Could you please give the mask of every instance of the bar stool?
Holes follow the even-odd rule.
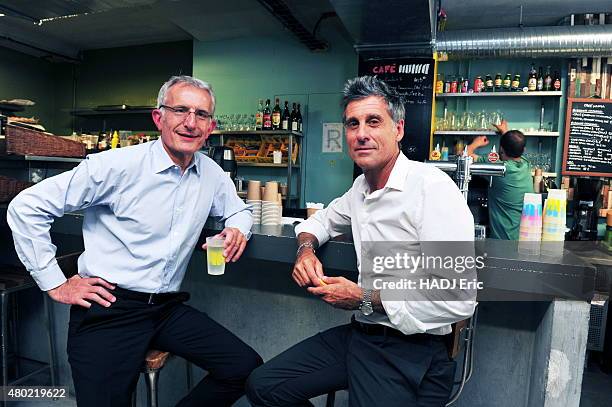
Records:
[[[453,331],[450,335],[450,342],[451,355],[454,359],[463,349],[463,353],[461,373],[459,379],[455,380],[453,384],[453,390],[446,405],[448,407],[455,403],[461,394],[466,383],[471,379],[474,365],[474,347],[473,349],[478,308],[477,306],[473,315],[470,319],[457,322],[452,327]],[[334,407],[335,399],[335,390],[327,394],[326,401],[326,407]]]
[[[35,283],[23,267],[9,266],[0,266],[0,355],[2,367],[2,386],[16,385],[24,382],[33,376],[48,370],[52,386],[56,386],[56,378],[55,373],[56,361],[55,346],[51,323],[52,319],[52,313],[48,296],[43,293],[44,321],[44,327],[46,331],[49,358],[47,362],[30,359],[19,355],[18,348],[17,334],[19,317],[17,303],[14,294],[30,289],[38,290]],[[19,359],[43,365],[23,375],[19,374]],[[15,364],[16,378],[9,382],[9,366],[8,359],[10,351],[18,362]],[[7,403],[2,399],[2,406]]]
[[[172,356],[169,352],[156,350],[151,349],[147,352],[143,366],[142,372],[145,378],[145,382],[147,387],[147,407],[159,407],[158,396],[158,387],[159,375],[161,370]],[[190,390],[192,386],[192,379],[191,364],[187,361],[187,382],[188,390]],[[132,407],[136,407],[136,397],[137,389],[135,389],[132,395]]]

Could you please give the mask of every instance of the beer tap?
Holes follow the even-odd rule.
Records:
[[[458,156],[456,162],[446,161],[438,161],[426,160],[425,163],[434,166],[447,173],[453,173],[453,177],[464,197],[467,201],[469,189],[469,185],[472,175],[482,175],[491,177],[496,176],[504,176],[506,169],[503,162],[495,163],[474,163],[472,157],[468,154],[467,145],[462,154]]]

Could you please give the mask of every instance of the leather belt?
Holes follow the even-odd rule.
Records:
[[[384,325],[378,324],[363,323],[355,320],[353,315],[351,322],[352,327],[361,332],[367,335],[392,336],[410,340],[444,340],[445,336],[441,335],[436,335],[424,333],[418,333],[407,335],[396,329]]]
[[[189,300],[190,295],[186,292],[176,292],[154,293],[148,293],[129,290],[120,287],[116,287],[115,290],[109,290],[112,294],[121,299],[132,300],[142,302],[151,305],[157,305],[166,303],[170,301],[178,301],[183,302]]]

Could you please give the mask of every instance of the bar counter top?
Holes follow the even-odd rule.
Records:
[[[562,255],[548,255],[544,253],[537,255],[527,255],[519,252],[517,242],[513,242],[489,239],[477,243],[477,251],[486,253],[485,267],[478,275],[485,288],[480,294],[479,300],[547,300],[555,298],[590,301],[593,295],[595,283],[596,267],[565,248]],[[294,264],[297,241],[292,225],[271,226],[253,225],[252,236],[242,257],[267,261]],[[330,270],[329,275],[341,275],[355,281],[357,277],[356,254],[350,237],[341,236],[341,239],[329,241],[316,252],[325,270]],[[200,245],[204,242],[205,236],[210,236],[221,230],[221,224],[209,220],[206,225],[200,238]]]

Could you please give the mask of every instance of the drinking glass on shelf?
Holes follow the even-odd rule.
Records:
[[[448,112],[447,117],[447,130],[451,130],[452,131],[457,130],[457,117],[455,113],[456,112]]]

